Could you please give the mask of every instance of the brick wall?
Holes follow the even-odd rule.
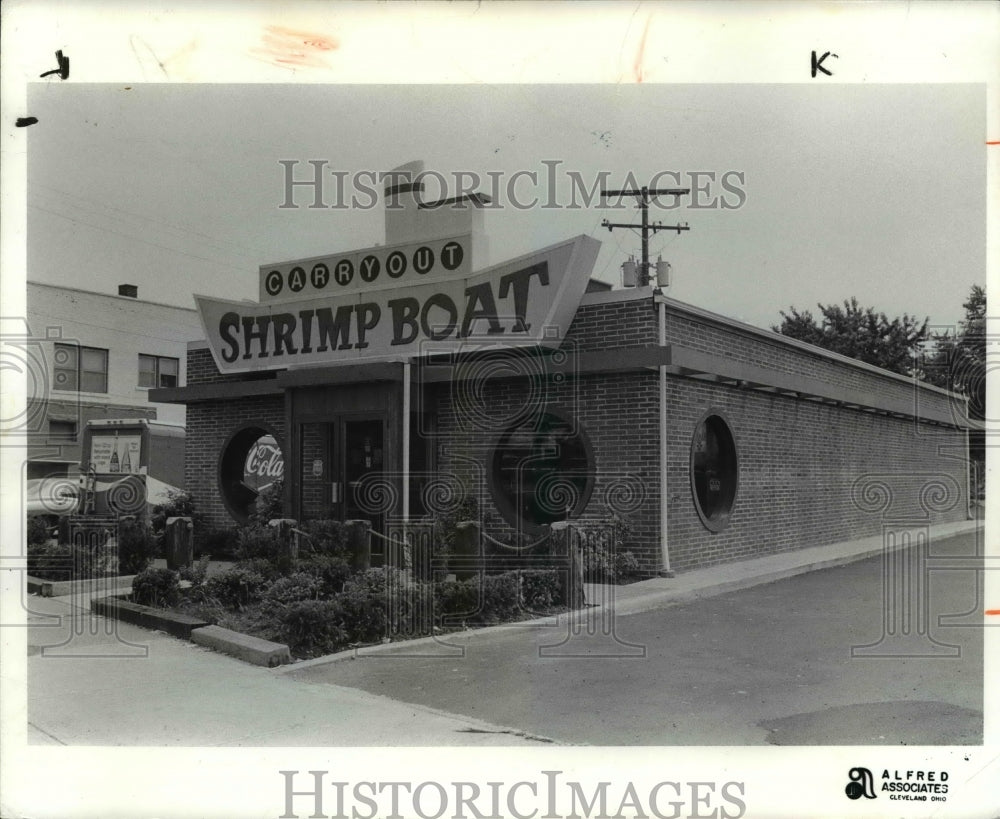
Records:
[[[884,520],[917,519],[935,523],[965,519],[967,507],[963,435],[958,431],[870,413],[673,377],[668,380],[668,538],[672,567],[682,569],[879,534]],[[739,486],[728,527],[717,534],[708,530],[696,512],[691,485],[690,466],[692,439],[696,425],[705,412],[719,407],[737,442]],[[942,486],[946,494],[938,496],[934,485]]]
[[[880,533],[884,519],[911,517],[937,522],[962,519],[966,516],[964,435],[960,430],[672,375],[668,379],[668,530],[672,567],[678,570]],[[659,377],[657,371],[500,379],[501,370],[482,367],[483,379],[429,386],[428,406],[438,417],[437,458],[439,473],[454,475],[481,503],[490,532],[509,535],[515,530],[493,502],[488,475],[493,449],[506,428],[525,414],[553,409],[580,428],[593,454],[594,483],[583,520],[605,519],[609,504],[625,506],[643,571],[650,574],[660,568],[659,509]],[[781,372],[819,377],[831,385],[897,397],[914,395],[914,385],[691,314],[671,304],[667,324],[669,342]],[[285,439],[283,397],[277,395],[191,403],[188,408],[186,481],[213,526],[227,526],[233,523],[217,495],[218,456],[227,438],[244,422],[264,422]],[[711,408],[719,408],[736,438],[740,486],[727,528],[714,534],[702,523],[693,501],[690,473],[691,443],[697,421]],[[657,343],[658,313],[651,299],[586,305],[579,310],[567,334],[567,343],[583,350]],[[324,484],[306,474],[313,457],[326,458],[320,424],[303,426],[303,510],[307,515],[323,508]],[[244,380],[243,376],[220,376],[207,349],[188,350],[189,384]],[[883,511],[858,499],[854,483],[869,476],[869,500],[877,499],[883,485],[892,500]],[[948,403],[949,397],[921,390],[921,401]],[[948,488],[945,504],[934,491],[935,480]]]
[[[219,457],[227,440],[239,428],[248,423],[263,424],[275,431],[281,444],[286,446],[283,395],[238,398],[234,401],[218,400],[191,403],[187,408],[187,433],[185,443],[185,487],[191,494],[197,507],[206,516],[206,525],[213,528],[233,526],[234,522],[221,500],[218,482]]]
[[[188,349],[187,356],[187,385],[199,384],[243,382],[251,380],[263,380],[275,378],[276,371],[268,371],[256,373],[236,373],[224,374],[219,371],[208,347]]]

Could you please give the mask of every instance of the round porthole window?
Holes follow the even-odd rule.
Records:
[[[262,427],[252,425],[240,429],[232,435],[223,449],[219,464],[219,479],[220,493],[224,504],[232,516],[240,523],[246,523],[254,509],[258,495],[273,483],[283,478],[283,460],[281,447],[273,435]]]
[[[693,500],[698,513],[705,526],[716,533],[726,527],[736,498],[738,479],[737,455],[734,437],[727,424],[719,414],[709,413],[697,424],[692,442],[691,455],[691,473]]]
[[[501,437],[493,453],[490,477],[491,490],[498,509],[513,525],[529,530],[578,515],[586,505],[593,487],[593,466],[590,451],[582,435],[568,421],[549,413],[509,428]]]

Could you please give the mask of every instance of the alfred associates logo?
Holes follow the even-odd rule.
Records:
[[[879,794],[886,795],[889,800],[947,802],[949,773],[945,771],[923,770],[883,770],[878,785],[871,770],[864,767],[854,767],[849,770],[848,776],[849,781],[844,791],[850,800],[876,799]]]
[[[846,795],[853,800],[857,800],[863,797],[867,799],[875,799],[876,795],[874,789],[874,780],[872,772],[868,768],[860,767],[850,768],[848,775],[850,781],[845,789]]]

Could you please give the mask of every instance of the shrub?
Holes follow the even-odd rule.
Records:
[[[296,571],[307,573],[319,579],[321,586],[321,596],[330,597],[341,592],[352,573],[351,567],[345,558],[337,555],[321,554],[299,561],[296,565]]]
[[[208,566],[210,561],[210,555],[204,554],[190,567],[183,567],[178,570],[180,578],[189,582],[194,586],[201,586],[206,580]]]
[[[118,573],[123,575],[136,574],[142,571],[150,565],[157,551],[157,541],[150,527],[143,520],[127,517],[123,517],[118,520],[117,535]]]
[[[262,559],[268,560],[283,573],[287,572],[291,569],[292,561],[287,545],[278,528],[265,525],[252,524],[239,528],[237,537],[238,541],[236,551],[237,560]]]
[[[345,585],[343,592],[335,598],[342,608],[344,627],[351,642],[360,643],[368,643],[380,641],[388,635],[389,619],[388,615],[390,597],[401,584],[398,570],[370,569],[353,576]]]
[[[519,612],[519,577],[517,572],[509,572],[504,574],[494,575],[487,575],[481,578],[481,586],[482,590],[480,619],[486,623],[494,623],[513,618]]]
[[[71,545],[52,542],[29,542],[27,548],[27,568],[29,574],[40,579],[53,580],[67,580],[73,577],[73,551]]]
[[[479,610],[479,596],[478,579],[460,581],[444,581],[435,585],[435,612],[439,618],[443,618],[445,622],[475,617]]]
[[[270,561],[264,558],[252,558],[254,559],[244,560],[237,563],[236,566],[240,567],[247,571],[258,573],[268,582],[275,580],[282,575],[276,566]]]
[[[556,570],[525,570],[520,573],[521,581],[521,598],[524,609],[528,611],[544,611],[556,606],[565,604],[561,572]]]
[[[27,518],[27,524],[26,541],[27,545],[44,544],[48,542],[52,537],[52,532],[53,526],[48,516],[41,515]]]
[[[228,570],[206,580],[202,588],[205,596],[216,599],[219,603],[228,608],[235,609],[242,608],[259,599],[267,583],[266,578],[258,572],[249,569],[241,565],[236,565]]]
[[[339,521],[328,519],[316,519],[302,522],[296,528],[306,533],[306,537],[300,537],[300,554],[315,553],[325,555],[337,555],[348,558],[347,529],[345,524]]]
[[[236,529],[232,527],[224,528],[200,528],[196,526],[194,531],[196,552],[200,554],[208,554],[214,557],[235,556],[238,545],[238,534]]]
[[[285,606],[306,600],[314,600],[319,598],[322,587],[322,581],[314,575],[304,572],[297,572],[288,576],[278,578],[267,588],[263,595],[263,601],[272,605]]]
[[[344,613],[339,601],[303,600],[289,605],[280,615],[281,631],[281,638],[297,656],[316,656],[335,651],[348,643],[348,635],[343,625]]]
[[[163,568],[150,567],[140,572],[135,578],[132,585],[132,598],[134,602],[144,605],[159,607],[170,607],[176,605],[180,598],[179,575],[174,571]]]
[[[628,521],[614,514],[600,529],[589,531],[585,528],[582,532],[582,555],[585,581],[597,583],[619,583],[640,573],[639,563],[634,553],[628,549],[631,538],[631,526]]]
[[[188,492],[181,490],[169,490],[167,494],[167,502],[153,506],[149,516],[150,525],[154,534],[159,538],[165,529],[167,519],[173,517],[190,517],[194,526],[195,532],[202,528],[204,520],[202,515],[198,511],[192,497]]]
[[[437,516],[436,522],[440,530],[440,538],[435,540],[434,550],[436,555],[451,555],[454,551],[454,544],[457,533],[457,524],[466,521],[479,521],[480,517],[477,499],[473,496],[466,496],[453,511]]]
[[[271,520],[284,518],[283,503],[284,490],[283,480],[279,479],[260,492],[255,502],[249,518],[251,525],[266,525]]]
[[[447,581],[437,584],[435,591],[435,615],[444,622],[460,619],[478,623],[490,624],[514,618],[520,610],[520,572],[514,571],[491,575],[487,575],[459,581]]]

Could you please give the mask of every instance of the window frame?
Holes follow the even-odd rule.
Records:
[[[109,349],[58,342],[54,343],[54,360],[52,386],[53,391],[99,394],[107,394],[109,382]],[[103,370],[84,369],[84,363],[85,353],[99,353],[103,360]],[[83,389],[85,375],[101,375],[103,380],[102,389]],[[59,371],[72,371],[75,379],[73,385],[68,387],[59,385],[57,381]],[[60,366],[58,362],[60,349],[71,351],[73,362],[72,366]]]
[[[739,495],[740,473],[740,464],[739,445],[730,420],[720,408],[712,407],[704,412],[695,423],[691,436],[689,470],[692,501],[696,511],[704,526],[712,532],[717,533],[726,529],[730,523]],[[729,475],[731,491],[727,491],[729,499],[724,510],[714,510],[710,515],[704,510],[699,499],[695,463],[696,451],[695,447],[699,437],[699,431],[702,426],[707,426],[712,419],[717,419],[722,426],[731,444],[731,470]],[[729,486],[723,488],[729,490]]]
[[[517,531],[532,534],[538,534],[552,522],[539,523],[521,517],[517,504],[509,497],[498,472],[498,460],[502,444],[516,431],[524,426],[529,419],[523,419],[505,427],[495,438],[489,451],[488,467],[486,471],[488,488],[493,503],[505,521]],[[572,434],[581,444],[587,464],[584,485],[577,502],[570,513],[570,519],[578,518],[587,507],[594,491],[596,470],[596,460],[594,450],[588,435],[579,420],[569,413],[559,408],[546,407],[539,415],[550,416],[568,426]],[[536,429],[534,435],[540,434]]]
[[[138,389],[155,389],[176,387],[180,385],[180,359],[176,357],[151,354],[138,353]],[[175,383],[171,385],[164,385],[161,381],[163,374],[161,367],[161,362],[168,361],[175,363],[176,371],[174,374]],[[141,383],[142,375],[144,371],[141,366],[143,358],[152,359],[153,363],[153,384],[148,385]]]

